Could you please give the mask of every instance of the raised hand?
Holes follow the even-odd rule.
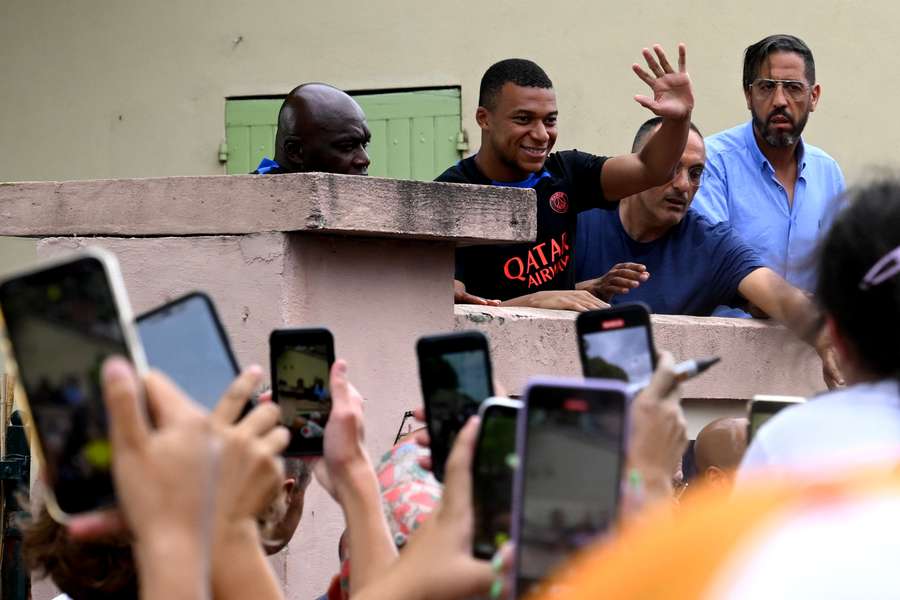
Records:
[[[677,72],[673,69],[660,45],[653,45],[653,52],[646,48],[641,52],[653,76],[636,63],[632,65],[633,71],[652,89],[653,97],[638,95],[634,97],[637,102],[659,116],[672,119],[686,119],[690,117],[694,104],[691,81],[686,69],[686,49],[684,44],[678,44],[679,59]]]

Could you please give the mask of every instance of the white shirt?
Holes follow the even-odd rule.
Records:
[[[763,470],[766,477],[788,476],[799,471],[807,475],[868,462],[900,459],[900,384],[895,378],[861,384],[813,398],[806,403],[782,410],[760,428],[746,452],[737,475],[737,485],[755,477],[755,472]]]
[[[803,506],[787,508],[769,517],[769,525],[754,533],[729,559],[705,600],[859,600],[900,600],[900,586],[897,579],[897,557],[900,553],[900,499],[894,489],[858,497],[851,495],[843,501],[811,509]]]

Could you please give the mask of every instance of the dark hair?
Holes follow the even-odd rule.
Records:
[[[42,507],[35,520],[25,525],[23,533],[23,549],[26,562],[30,569],[45,576],[49,575],[56,586],[74,600],[136,600],[138,596],[138,581],[130,543],[124,538],[110,537],[89,542],[72,541],[64,527],[52,519],[45,507]]]
[[[479,105],[490,110],[495,107],[497,96],[505,83],[510,82],[518,86],[548,89],[553,87],[552,82],[542,68],[530,60],[517,58],[511,58],[497,62],[487,69],[481,80],[479,94]]]
[[[649,119],[642,124],[638,129],[635,135],[631,151],[636,152],[642,147],[646,139],[654,129],[660,125],[663,121],[663,117],[658,116]],[[699,129],[691,121],[690,125],[690,129],[698,134],[702,140],[703,136]]]
[[[861,289],[860,283],[876,262],[900,245],[900,178],[882,180],[850,190],[844,196],[849,205],[836,219],[820,248],[818,274],[817,299],[827,313],[831,315],[842,334],[852,345],[860,360],[867,369],[880,376],[900,376],[900,340],[896,337],[900,328],[900,273],[867,289]]]
[[[813,55],[808,46],[800,39],[794,36],[785,34],[779,34],[766,37],[748,47],[744,52],[743,75],[743,89],[746,91],[756,78],[763,62],[769,55],[778,52],[789,52],[798,54],[803,58],[805,66],[805,75],[809,85],[815,85],[815,65]]]

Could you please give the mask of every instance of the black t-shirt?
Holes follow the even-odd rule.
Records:
[[[525,181],[512,183],[492,181],[480,172],[473,157],[462,160],[439,176],[436,181],[444,182],[531,188],[535,189],[537,205],[537,237],[534,243],[466,247],[458,248],[456,254],[456,278],[465,284],[467,292],[490,299],[504,300],[540,291],[551,290],[573,290],[575,284],[573,255],[578,212],[594,208],[613,208],[617,205],[606,201],[600,183],[600,174],[606,158],[572,150],[554,153],[549,156],[542,172],[533,174]]]

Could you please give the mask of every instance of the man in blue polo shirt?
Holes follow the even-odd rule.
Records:
[[[701,182],[705,159],[703,136],[692,124],[685,149],[671,182],[622,199],[616,210],[593,210],[580,214],[576,238],[575,263],[576,288],[590,292],[613,305],[642,300],[656,313],[709,316],[718,305],[739,306],[749,301],[790,328],[816,348],[822,358],[824,379],[829,388],[843,383],[829,341],[817,333],[818,313],[807,296],[770,269],[755,251],[724,223],[715,224],[689,208]],[[661,124],[657,117],[640,126],[634,141],[635,152]]]
[[[810,114],[816,108],[821,89],[815,80],[815,65],[812,53],[803,41],[791,35],[772,35],[748,47],[744,54],[743,91],[752,117],[751,121],[707,138],[706,145],[708,155],[702,185],[694,202],[695,209],[713,222],[728,221],[737,233],[757,251],[768,266],[793,285],[811,292],[816,282],[812,256],[820,235],[827,230],[840,203],[837,197],[845,190],[844,178],[836,162],[822,150],[802,141],[801,135]]]

